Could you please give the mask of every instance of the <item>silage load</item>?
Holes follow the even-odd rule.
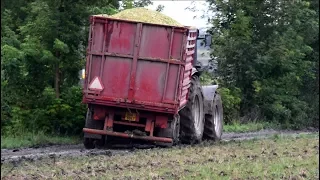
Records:
[[[104,14],[96,15],[97,16],[104,16],[119,19],[129,20],[134,21],[148,23],[158,24],[174,26],[182,26],[182,25],[173,19],[159,12],[151,10],[144,8],[134,8],[130,9],[124,10],[116,14],[109,16]]]

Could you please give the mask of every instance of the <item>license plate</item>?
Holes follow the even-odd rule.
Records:
[[[125,116],[125,120],[130,121],[136,121],[137,115],[134,113],[132,113],[126,112]]]

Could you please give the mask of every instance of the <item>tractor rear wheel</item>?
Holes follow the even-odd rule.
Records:
[[[204,126],[204,113],[203,96],[199,78],[198,76],[193,76],[191,81],[191,85],[189,91],[188,97],[188,101],[185,107],[179,112],[180,116],[180,139],[182,143],[186,143],[191,144],[201,142],[203,136]]]
[[[223,129],[223,109],[222,105],[221,96],[217,93],[216,93],[214,98],[212,108],[210,112],[209,110],[209,113],[205,115],[205,122],[204,135],[204,139],[217,141],[221,140],[222,133]]]

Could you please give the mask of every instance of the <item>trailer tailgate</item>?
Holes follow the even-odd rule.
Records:
[[[84,102],[88,102],[112,106],[132,108],[171,113],[176,113],[181,105],[181,95],[184,84],[185,76],[191,76],[186,73],[186,53],[187,38],[186,34],[189,29],[182,27],[176,27],[134,22],[103,17],[91,16],[90,22],[91,22],[89,38],[89,44],[87,52],[86,78],[84,88]]]

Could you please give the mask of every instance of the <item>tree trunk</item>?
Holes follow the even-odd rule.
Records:
[[[60,96],[60,87],[59,89],[60,83],[60,75],[59,71],[60,73],[59,64],[58,62],[55,67],[55,90],[56,98],[59,98]]]
[[[60,52],[56,52],[56,57],[58,60],[58,61],[55,65],[55,90],[56,98],[59,98],[60,96],[60,71],[59,64]]]

